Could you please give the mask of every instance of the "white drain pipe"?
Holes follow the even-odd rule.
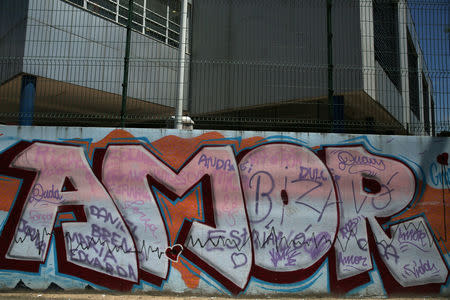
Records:
[[[176,108],[176,112],[175,129],[182,129],[183,127],[182,121],[183,113],[184,87],[184,82],[186,63],[187,24],[187,20],[188,0],[182,0],[181,7],[181,18],[180,31],[179,54],[179,58],[178,63],[179,67],[178,80],[178,99]]]

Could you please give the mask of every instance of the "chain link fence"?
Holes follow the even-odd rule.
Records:
[[[446,0],[284,0],[134,0],[130,11],[130,0],[2,0],[0,4],[0,122],[4,124],[82,126],[172,127],[178,118],[187,128],[212,129],[334,132],[427,135],[445,135],[450,131],[449,78],[450,43],[450,3]],[[127,26],[130,32],[129,55],[127,59]]]

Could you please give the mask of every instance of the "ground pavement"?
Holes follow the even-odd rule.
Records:
[[[162,295],[134,294],[113,294],[91,293],[56,293],[22,292],[0,292],[0,299],[9,299],[13,300],[26,299],[40,300],[49,299],[55,300],[56,299],[62,299],[83,300],[87,299],[98,300],[149,300],[159,299],[164,300],[223,300],[236,299],[229,297],[207,297],[193,296],[171,295],[164,296]],[[268,298],[262,297],[239,297],[238,299],[279,299],[283,300],[316,299],[353,299],[376,300],[382,299],[382,297],[378,298],[338,298],[324,297],[320,298],[318,297],[314,298],[294,297],[272,297]],[[400,300],[411,299],[411,297],[405,297],[401,298],[389,298],[389,300]],[[446,298],[434,297],[431,299],[448,299]],[[428,299],[423,297],[422,297],[414,299]]]

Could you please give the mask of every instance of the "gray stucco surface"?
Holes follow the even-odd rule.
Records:
[[[193,24],[193,45],[191,95],[193,113],[199,113],[293,100],[327,96],[327,58],[326,1],[315,1],[306,3],[301,1],[283,1],[263,0],[259,1],[207,0],[197,0],[194,5]],[[336,93],[362,89],[360,24],[359,13],[359,3],[355,1],[336,1],[332,14],[337,17],[333,19],[334,45],[333,59],[335,66],[335,73],[334,77]]]

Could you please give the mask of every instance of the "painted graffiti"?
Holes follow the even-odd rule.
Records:
[[[15,199],[11,204],[0,237],[0,269],[38,273],[41,265],[47,262],[51,245],[54,240],[58,272],[109,289],[128,291],[145,281],[159,287],[168,279],[171,268],[179,270],[188,286],[197,287],[199,278],[193,279],[188,275],[204,273],[234,295],[245,292],[252,278],[279,285],[296,283],[308,279],[327,262],[331,289],[335,292],[347,292],[370,281],[369,272],[379,271],[385,289],[388,293],[417,290],[437,293],[448,278],[448,269],[441,244],[443,240],[428,223],[427,214],[418,214],[402,219],[394,219],[400,214],[409,210],[420,195],[421,182],[408,162],[393,156],[369,151],[364,144],[348,144],[310,148],[295,142],[254,142],[238,149],[229,143],[198,144],[194,148],[185,147],[180,152],[165,156],[152,145],[130,139],[123,143],[108,142],[89,149],[73,141],[64,142],[22,141],[5,150],[0,156],[0,173],[2,177],[18,180],[21,184],[7,189],[15,189]],[[449,173],[441,159],[429,164],[429,178],[434,185],[449,185]]]

